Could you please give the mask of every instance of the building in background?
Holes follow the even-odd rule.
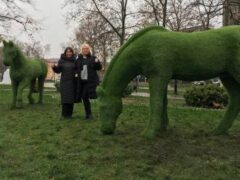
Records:
[[[55,71],[52,70],[52,66],[55,64],[57,64],[59,59],[55,58],[50,58],[52,59],[46,59],[44,60],[48,67],[48,73],[46,79],[46,81],[56,81],[60,79],[60,75],[53,72]]]
[[[3,81],[4,72],[6,71],[6,66],[4,66],[3,61],[3,50],[2,52],[3,48],[1,46],[0,48],[0,82]]]
[[[2,81],[1,79],[0,84],[9,85],[11,84],[10,71],[8,68],[2,75]]]
[[[233,25],[240,25],[240,0],[226,0],[225,3],[224,13],[223,18],[223,24],[224,26]]]

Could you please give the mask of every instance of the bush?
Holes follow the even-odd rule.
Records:
[[[60,92],[60,82],[58,81],[57,80],[54,84],[55,87],[57,92]]]
[[[227,105],[228,101],[228,96],[224,88],[212,84],[208,84],[208,85],[197,86],[191,88],[185,92],[184,97],[187,105],[195,107],[214,108],[222,108]]]
[[[131,95],[133,91],[133,89],[132,85],[128,85],[124,91],[123,92],[122,97],[127,97]]]

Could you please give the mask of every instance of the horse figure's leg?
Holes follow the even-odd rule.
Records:
[[[167,96],[167,92],[164,98],[163,107],[163,117],[161,119],[161,123],[160,130],[163,131],[167,130],[167,129],[169,122],[168,114],[167,109],[168,101]]]
[[[239,83],[234,79],[231,77],[222,77],[221,79],[224,86],[229,94],[230,98],[230,101],[226,112],[223,119],[218,126],[215,131],[216,134],[223,134],[227,133],[228,129],[232,126],[233,122],[236,118],[240,110],[240,83]]]
[[[38,79],[38,83],[39,97],[38,104],[42,104],[43,102],[43,97],[44,83],[45,78],[43,77],[39,77]]]
[[[35,90],[36,79],[35,79],[31,81],[30,86],[29,92],[28,96],[29,104],[34,104],[34,100],[32,96],[32,95]]]
[[[17,91],[17,100],[16,107],[18,108],[22,108],[22,97],[23,91],[29,84],[29,79],[25,78],[27,79],[23,79],[19,84]]]
[[[171,78],[169,78],[158,76],[154,77],[149,79],[150,91],[150,121],[147,128],[145,130],[143,134],[144,136],[148,138],[152,138],[155,137],[157,133],[161,130],[165,130],[167,127],[168,121],[166,109],[166,105],[167,101],[166,102],[167,90],[168,83],[170,79]]]
[[[16,108],[17,95],[18,83],[15,81],[13,79],[11,83],[12,87],[12,94],[13,92],[12,104],[11,108],[13,109]]]

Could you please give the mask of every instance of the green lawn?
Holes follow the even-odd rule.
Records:
[[[224,111],[188,108],[184,106],[184,102],[180,101],[170,101],[169,106],[170,127],[168,132],[160,134],[159,137],[153,140],[147,140],[140,136],[141,132],[145,127],[149,117],[148,108],[148,98],[135,98],[131,97],[124,100],[124,110],[118,121],[118,127],[114,136],[105,136],[100,133],[99,128],[99,123],[97,117],[97,107],[96,102],[93,103],[95,118],[93,121],[85,121],[83,117],[83,109],[81,104],[77,105],[75,109],[75,115],[79,117],[72,121],[59,121],[60,116],[59,95],[54,92],[46,92],[45,97],[45,104],[42,106],[38,105],[30,106],[26,104],[24,109],[20,110],[10,110],[11,92],[0,89],[0,179],[67,179],[71,180],[78,179],[121,180],[132,179],[136,180],[159,179],[169,180],[176,179],[200,179],[224,179],[231,180],[240,179],[240,123],[238,118],[230,132],[230,135],[224,136],[214,136],[210,133],[216,126],[223,115]]]

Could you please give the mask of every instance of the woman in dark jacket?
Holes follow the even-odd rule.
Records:
[[[75,98],[75,88],[76,88],[75,84],[76,64],[75,66],[76,60],[73,49],[69,47],[65,50],[64,54],[62,54],[57,66],[55,64],[52,68],[55,73],[61,73],[60,86],[61,99],[62,109],[62,118],[64,119],[68,119],[72,118],[74,104]]]
[[[78,96],[80,96],[83,101],[85,110],[86,118],[87,119],[91,119],[92,115],[90,99],[97,99],[96,88],[99,83],[99,78],[96,71],[101,70],[102,67],[100,62],[96,57],[92,55],[91,51],[91,47],[87,44],[83,44],[81,47],[81,53],[78,57],[76,64],[79,82],[78,85],[78,91],[77,89]]]

